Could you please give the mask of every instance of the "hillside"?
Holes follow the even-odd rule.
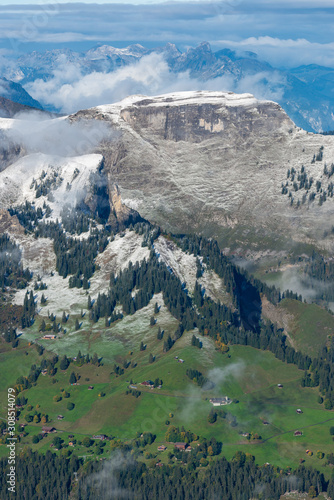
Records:
[[[23,106],[28,106],[37,109],[41,110],[43,109],[41,105],[37,100],[33,99],[25,89],[18,83],[8,80],[7,78],[1,77],[0,80],[0,96]]]
[[[4,97],[0,97],[0,117],[5,118],[13,118],[17,113],[22,112],[34,111],[38,109],[27,105],[14,102],[9,99],[7,99]]]

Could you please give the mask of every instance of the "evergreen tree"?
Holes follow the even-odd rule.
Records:
[[[66,355],[64,355],[60,362],[60,368],[62,371],[67,370],[68,367],[70,363]]]

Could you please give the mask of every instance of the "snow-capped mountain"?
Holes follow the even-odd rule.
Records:
[[[54,190],[54,200],[71,198],[82,186],[85,200],[90,184],[89,171],[102,169],[106,188],[105,194],[110,204],[110,218],[118,211],[117,218],[133,216],[128,210],[135,210],[144,218],[160,225],[170,232],[193,231],[218,238],[225,247],[232,246],[255,252],[293,244],[310,244],[333,251],[334,243],[331,230],[334,210],[332,175],[334,171],[334,137],[308,133],[297,127],[279,105],[271,100],[260,101],[250,94],[237,94],[230,92],[188,91],[149,97],[135,95],[117,103],[90,108],[69,116],[42,122],[41,127],[54,130],[55,142],[64,141],[65,134],[75,142],[83,142],[89,147],[84,155],[66,154],[62,157],[52,154],[49,146],[44,154],[39,154],[50,134],[36,142],[32,155],[24,149],[24,135],[33,125],[15,120],[0,119],[0,133],[12,142],[3,153],[3,170],[0,174],[0,188],[5,206],[25,201],[34,202],[37,188],[46,183],[48,188],[38,196],[36,203],[48,202],[49,188]],[[100,137],[98,141],[90,142],[93,135]],[[104,134],[97,134],[102,125]],[[82,129],[84,135],[77,134]]]

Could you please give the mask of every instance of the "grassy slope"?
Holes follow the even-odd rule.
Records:
[[[285,299],[277,306],[288,314],[292,315],[294,319],[290,323],[290,328],[289,332],[298,350],[313,356],[327,341],[329,335],[333,335],[334,331],[334,316],[322,308],[314,304],[307,304],[294,300]]]
[[[40,412],[47,413],[67,443],[69,433],[74,433],[77,439],[100,432],[124,439],[133,438],[136,432],[154,432],[158,439],[149,449],[156,454],[157,443],[163,442],[167,427],[165,421],[169,419],[171,424],[188,428],[202,437],[214,436],[224,443],[223,454],[230,459],[238,449],[253,453],[259,463],[271,462],[283,466],[297,466],[300,458],[305,458],[306,462],[325,471],[324,462],[304,454],[307,447],[316,452],[319,448],[326,453],[331,452],[332,444],[329,440],[329,428],[334,422],[334,412],[329,412],[317,403],[316,389],[300,388],[299,381],[302,374],[295,366],[283,364],[270,353],[243,346],[232,346],[228,356],[215,351],[214,346],[210,339],[203,338],[204,348],[200,350],[190,345],[192,332],[186,333],[168,353],[162,354],[162,341],[157,341],[155,327],[147,328],[146,334],[148,347],[146,351],[140,353],[138,346],[128,358],[138,363],[136,368],[128,368],[122,376],[116,378],[108,361],[101,368],[90,365],[78,367],[71,365],[68,371],[56,373],[57,382],[53,385],[49,376],[40,376],[37,385],[25,392],[32,406],[40,405]],[[219,418],[215,424],[208,424],[207,419],[211,406],[207,398],[226,394],[239,401],[224,408],[228,414],[226,419]],[[154,391],[142,389],[142,395],[137,399],[125,393],[130,378],[136,383],[157,377],[163,378],[163,387]],[[217,384],[213,391],[203,391],[187,378],[185,372],[188,367],[199,369]],[[258,432],[265,442],[250,442],[241,436],[240,432]],[[72,369],[81,375],[80,386],[70,386],[68,380]],[[42,424],[32,424],[27,428],[30,434],[19,446],[29,443],[33,434],[40,430]],[[54,403],[53,396],[60,393],[65,388],[70,394],[70,398]],[[33,447],[43,450],[49,449],[53,435]],[[17,365],[26,356],[22,350],[15,352]],[[150,351],[157,355],[154,364],[147,364]],[[78,454],[87,454],[91,451],[77,445],[76,450]],[[75,409],[69,412],[66,407],[68,401],[75,403]],[[293,432],[298,429],[303,431],[303,437],[294,437]],[[186,360],[183,364],[177,362],[176,355]],[[102,390],[107,394],[104,398],[99,398],[98,393]],[[298,406],[304,410],[301,416],[296,413]],[[63,421],[56,420],[59,414],[66,416]],[[236,417],[237,426],[233,427],[230,422]],[[277,383],[283,383],[283,389],[277,388]],[[90,384],[95,386],[91,392],[88,388]],[[264,425],[263,420],[269,421],[270,425]],[[331,418],[333,422],[324,422]],[[0,446],[0,455],[4,447]]]

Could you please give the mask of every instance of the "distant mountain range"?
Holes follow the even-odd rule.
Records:
[[[237,53],[227,48],[214,52],[208,42],[203,43],[182,53],[174,44],[169,43],[162,47],[148,49],[138,44],[132,45],[122,49],[104,45],[91,49],[84,53],[79,53],[68,49],[47,51],[43,53],[33,52],[20,56],[15,62],[11,61],[6,70],[7,77],[23,86],[37,79],[46,81],[54,76],[54,72],[67,62],[74,63],[83,76],[97,71],[108,73],[137,62],[143,57],[152,53],[161,53],[168,64],[170,71],[178,74],[187,72],[191,78],[205,82],[212,81],[220,77],[228,77],[232,88],[220,90],[250,91],[260,98],[267,98],[277,101],[289,115],[297,125],[309,131],[317,132],[334,130],[334,69],[316,65],[302,66],[287,70],[275,68],[265,61],[261,61],[254,52]],[[11,100],[39,108],[40,104],[30,97],[31,103],[19,101],[11,95]],[[11,91],[16,90],[11,86]],[[7,97],[0,92],[3,97]]]

